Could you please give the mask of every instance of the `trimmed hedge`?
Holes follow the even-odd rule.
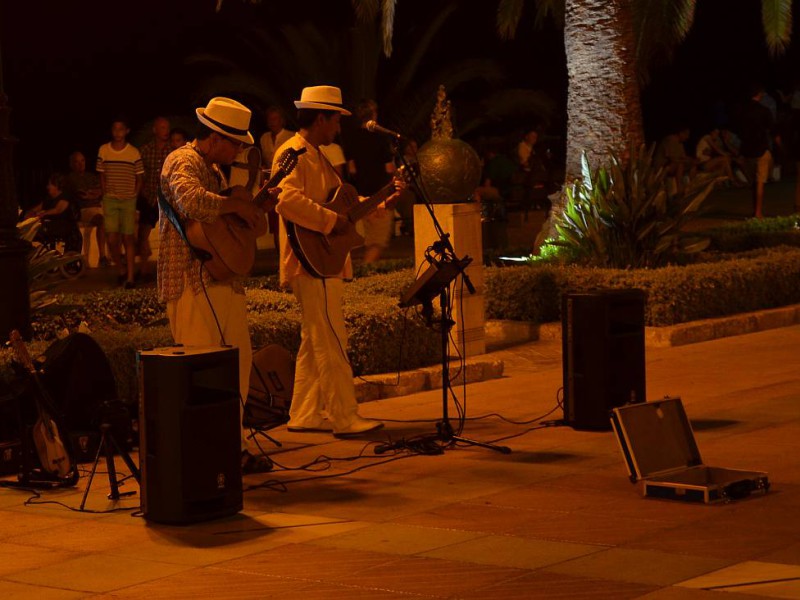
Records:
[[[796,214],[790,216],[761,219],[749,219],[743,222],[727,224],[710,230],[706,232],[711,241],[709,249],[721,252],[740,252],[758,248],[774,247],[783,245],[792,246],[800,246],[800,215]]]
[[[58,310],[36,320],[34,329],[36,341],[29,344],[32,356],[41,355],[63,329],[75,331],[84,321],[109,359],[116,378],[120,397],[127,402],[135,403],[138,393],[135,358],[138,349],[170,345],[172,341],[163,305],[158,303],[154,289],[140,289],[64,296]],[[399,289],[407,281],[413,281],[413,272],[409,270],[362,280],[346,287],[343,308],[349,335],[348,355],[355,375],[390,372],[434,364],[439,360],[439,335],[418,318],[398,308],[396,297],[380,293],[385,290]],[[266,289],[247,289],[248,317],[253,348],[257,348],[276,342],[296,354],[300,344],[301,316],[298,304],[292,294]],[[0,350],[0,381],[12,378],[9,363],[12,354],[7,350]]]
[[[560,320],[561,296],[566,292],[578,292],[601,288],[642,288],[647,293],[646,324],[660,326],[792,304],[800,302],[800,248],[782,247],[750,251],[733,257],[714,256],[712,261],[687,266],[637,270],[620,270],[546,264],[484,268],[486,318],[542,322]],[[358,279],[345,287],[344,312],[349,334],[348,353],[356,375],[397,371],[439,362],[439,335],[411,311],[402,311],[397,305],[398,299],[416,277],[414,268]],[[163,306],[157,302],[154,289],[142,289],[63,296],[57,310],[37,318],[34,327],[36,341],[29,345],[34,356],[41,354],[63,328],[74,332],[84,320],[112,363],[121,398],[133,403],[138,398],[135,359],[136,349],[168,345],[172,342]],[[293,294],[276,290],[274,277],[248,280],[247,298],[251,336],[255,348],[275,342],[296,353],[300,343],[301,314]],[[10,350],[0,350],[0,381],[10,379]]]
[[[491,268],[485,270],[487,318],[544,322],[560,320],[560,298],[564,292],[579,292],[599,288],[641,288],[647,293],[646,324],[650,326],[665,326],[683,322],[787,305],[800,302],[800,248],[781,247],[757,251],[727,260],[659,269],[621,270],[552,265],[543,265]]]

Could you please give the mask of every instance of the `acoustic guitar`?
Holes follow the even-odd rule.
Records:
[[[72,461],[66,447],[61,438],[56,422],[50,414],[46,406],[52,404],[49,395],[40,379],[22,338],[18,330],[12,330],[9,335],[10,342],[16,359],[27,371],[35,385],[34,396],[38,417],[32,429],[33,442],[44,472],[65,480],[70,476],[75,477],[78,471],[74,471]]]
[[[269,189],[277,186],[280,181],[294,170],[300,155],[306,152],[306,148],[288,148],[279,157],[276,171],[253,198],[253,202],[260,207],[258,224],[253,228],[236,214],[228,213],[221,215],[214,221],[209,223],[193,220],[186,221],[186,236],[190,244],[196,248],[205,252],[211,257],[203,263],[209,274],[217,281],[225,281],[237,276],[245,276],[250,272],[255,261],[256,239],[267,231],[267,223],[264,213],[274,208],[276,203],[269,195]]]
[[[395,173],[395,177],[391,182],[363,201],[359,201],[359,196],[355,186],[345,183],[334,189],[328,202],[322,203],[324,207],[346,217],[348,223],[344,231],[326,234],[306,228],[289,221],[284,221],[290,244],[300,263],[309,274],[318,278],[334,277],[340,275],[350,250],[364,244],[364,238],[356,231],[355,223],[368,215],[395,191],[395,180],[407,181],[405,173],[402,167]]]

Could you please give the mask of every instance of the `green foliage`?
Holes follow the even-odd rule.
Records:
[[[792,34],[792,0],[761,0],[762,12],[762,22],[768,48],[773,56],[778,56],[784,53],[789,45]]]
[[[345,303],[358,303],[364,295],[379,295],[392,298],[396,303],[404,291],[415,282],[415,270],[411,268],[405,268],[397,271],[357,278],[345,287]]]
[[[127,402],[136,402],[138,394],[135,357],[137,350],[168,345],[172,340],[163,305],[159,303],[154,289],[137,289],[63,295],[61,304],[35,317],[33,324],[35,341],[31,345],[32,355],[41,354],[63,330],[76,331],[82,322],[86,322],[93,336],[109,358],[118,386],[120,397]],[[412,312],[398,308],[399,293],[414,281],[414,271],[407,270],[360,279],[345,287],[344,314],[349,336],[348,356],[356,375],[390,372],[434,364],[439,360],[439,335]],[[294,294],[270,289],[271,280],[262,281],[250,279],[247,292],[248,320],[254,349],[272,343],[280,344],[295,354],[299,348],[302,316]],[[0,349],[0,380],[11,377],[9,365],[10,351]]]
[[[414,264],[414,259],[410,257],[408,258],[403,258],[385,259],[379,260],[373,263],[361,263],[354,266],[354,278],[361,278],[370,276],[376,274],[387,273],[391,273],[405,269],[413,268]]]
[[[751,219],[741,222],[727,224],[713,229],[706,232],[711,242],[709,249],[724,252],[740,252],[752,249],[777,246],[781,245],[800,246],[800,215],[796,214],[790,216],[759,219]]]
[[[782,247],[755,251],[732,257],[721,257],[713,263],[702,263],[685,266],[635,270],[582,267],[576,265],[540,264],[529,266],[490,268],[485,269],[486,317],[492,319],[529,320],[540,322],[560,320],[560,303],[563,293],[586,291],[599,288],[640,288],[647,292],[646,323],[650,326],[662,326],[800,303],[800,248]]]
[[[633,151],[627,161],[611,155],[609,165],[592,170],[585,153],[582,157],[582,177],[566,188],[567,204],[555,224],[559,240],[548,240],[549,244],[563,247],[579,258],[582,263],[594,266],[617,268],[641,268],[662,266],[703,250],[708,246],[708,240],[699,234],[684,232],[685,226],[695,215],[718,179],[702,174],[693,179],[678,193],[671,195],[668,190],[668,181],[663,169],[656,167],[653,161],[654,146]]]
[[[558,316],[558,304],[560,300],[560,283],[563,279],[559,270],[551,266],[532,267],[523,267],[487,268],[484,272],[485,310],[487,318],[540,322],[555,320]]]

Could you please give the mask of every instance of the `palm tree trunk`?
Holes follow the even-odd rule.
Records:
[[[569,83],[567,107],[568,122],[566,156],[566,185],[581,174],[581,153],[585,151],[592,166],[605,161],[612,152],[623,157],[628,155],[631,147],[638,147],[644,141],[639,89],[634,51],[635,42],[630,0],[566,0],[565,27],[565,46]],[[554,203],[550,218],[545,224],[548,237],[556,237],[552,222],[563,211],[564,194]]]

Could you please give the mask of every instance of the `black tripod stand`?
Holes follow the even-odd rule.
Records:
[[[440,318],[442,377],[442,420],[437,423],[437,432],[435,439],[448,445],[458,442],[484,447],[506,454],[511,452],[510,448],[472,440],[456,435],[450,422],[448,412],[448,397],[451,385],[449,369],[449,347],[450,331],[455,323],[451,317],[450,304],[448,300],[450,284],[460,276],[471,295],[476,291],[464,269],[473,261],[470,257],[458,258],[449,239],[449,234],[444,232],[436,217],[432,204],[426,196],[421,179],[399,150],[399,141],[395,140],[395,153],[402,164],[407,178],[411,178],[413,191],[424,203],[432,219],[439,241],[434,243],[426,254],[429,267],[401,297],[400,307],[409,307],[416,304],[422,304],[422,312],[430,326],[433,322],[433,299],[438,296],[440,305]],[[377,455],[389,450],[409,446],[405,440],[398,442],[378,445],[374,450]]]
[[[123,497],[130,496],[136,493],[135,491],[120,492],[119,487],[128,477],[118,480],[114,461],[114,451],[118,452],[138,484],[141,480],[140,471],[128,453],[123,450],[114,437],[111,424],[104,422],[100,427],[101,437],[97,452],[80,506],[80,510],[84,510],[85,505],[100,458],[101,453],[105,454],[107,470],[111,492],[107,497],[111,500],[118,500]]]

